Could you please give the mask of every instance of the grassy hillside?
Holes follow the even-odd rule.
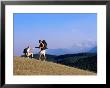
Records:
[[[14,57],[13,64],[14,62],[13,67],[13,71],[14,75],[95,75],[97,74],[89,71],[87,71],[83,70],[72,67],[67,66],[59,64],[58,64],[51,62],[45,61],[41,61],[34,59],[30,59],[22,57]]]

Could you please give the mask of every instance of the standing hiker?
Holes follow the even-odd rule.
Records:
[[[47,51],[45,50],[47,46],[47,44],[45,40],[41,41],[40,39],[39,42],[39,47],[35,47],[35,48],[39,48],[40,49],[39,54],[39,61],[43,55],[44,59],[45,61],[46,59],[45,53]]]

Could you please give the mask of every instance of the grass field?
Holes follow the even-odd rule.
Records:
[[[83,70],[76,68],[63,65],[51,62],[46,61],[42,61],[34,59],[30,59],[22,57],[14,57],[13,64],[13,74],[16,75],[96,75],[96,73],[88,71]]]

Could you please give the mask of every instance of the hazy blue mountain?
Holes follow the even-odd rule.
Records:
[[[51,49],[47,49],[47,54],[58,55],[69,54],[82,53],[91,52],[95,52],[96,50],[96,42],[92,42],[88,41],[89,42],[84,42],[74,43],[71,47],[65,48]]]
[[[58,55],[66,54],[71,53],[69,50],[70,49],[48,49],[47,52],[47,54]]]
[[[62,49],[47,49],[47,54],[57,55],[70,54],[80,53],[91,52],[96,52],[96,47],[92,48],[94,47],[83,47],[85,48],[77,47],[72,47],[74,48]]]
[[[97,51],[97,47],[92,48],[89,52],[94,53],[98,52]]]

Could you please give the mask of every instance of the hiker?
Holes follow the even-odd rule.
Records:
[[[46,60],[46,58],[45,54],[46,50],[45,49],[47,48],[47,44],[45,40],[42,40],[44,41],[39,40],[39,44],[40,42],[39,47],[40,48],[39,55],[39,61],[42,55],[44,56],[44,60]]]
[[[26,55],[29,59],[29,57],[33,58],[33,54],[31,50],[32,50],[28,45]]]

